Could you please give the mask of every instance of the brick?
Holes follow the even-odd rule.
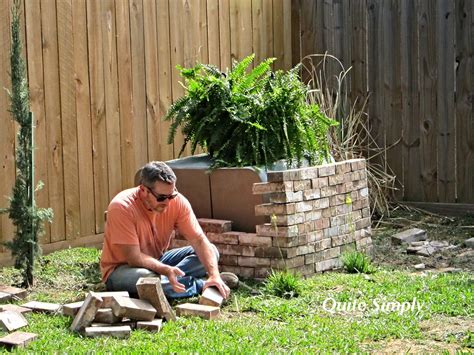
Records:
[[[254,247],[243,245],[234,245],[218,244],[214,244],[217,248],[220,254],[223,255],[250,256],[254,256]]]
[[[88,337],[96,337],[109,336],[117,338],[126,338],[130,337],[131,333],[131,327],[127,325],[128,326],[99,326],[89,327],[85,328],[85,335]]]
[[[319,177],[318,176],[318,168],[316,167],[307,167],[309,168],[305,168],[301,169],[300,174],[300,179],[303,180],[311,179]]]
[[[238,238],[239,232],[235,232],[217,233],[210,233],[210,232],[206,234],[209,241],[213,243],[234,244],[238,244]]]
[[[295,268],[295,272],[305,277],[307,277],[315,274],[315,268],[314,264],[308,264],[301,266],[302,267]]]
[[[352,221],[354,222],[358,220],[362,219],[362,211],[360,210],[356,211],[353,211],[352,214]]]
[[[336,215],[335,217],[331,217],[330,220],[330,225],[333,226],[337,226],[350,223],[353,221],[352,215],[353,214],[350,213],[346,214]]]
[[[33,311],[29,308],[23,307],[17,305],[11,304],[0,305],[0,311],[14,311],[20,313],[29,313]]]
[[[320,219],[322,215],[322,211],[318,210],[314,210],[312,211],[306,212],[304,215],[304,221],[314,221]]]
[[[290,237],[295,236],[298,234],[298,230],[297,226],[282,226],[276,227],[269,223],[268,223],[261,225],[257,225],[256,228],[257,235],[262,236],[275,236]]]
[[[352,182],[353,188],[355,190],[357,190],[367,188],[367,180],[357,180]]]
[[[0,303],[5,303],[11,301],[12,297],[12,295],[8,293],[2,292],[0,292]]]
[[[342,194],[341,195],[337,195],[331,196],[329,198],[329,204],[330,206],[334,206],[344,204],[346,203],[346,195]]]
[[[239,245],[261,246],[271,246],[272,244],[272,238],[263,236],[257,235],[254,233],[241,233],[238,239]]]
[[[314,253],[314,244],[310,244],[308,245],[303,245],[296,248],[296,254],[297,256],[302,255],[313,253]]]
[[[323,165],[319,167],[319,169],[318,173],[319,177],[329,176],[330,175],[334,175],[335,173],[335,165],[331,164],[333,165]]]
[[[0,313],[0,327],[5,331],[10,332],[25,326],[29,324],[28,323],[24,316],[21,313],[13,311],[4,311]]]
[[[0,339],[0,344],[3,344],[10,348],[23,348],[37,337],[37,334],[33,333],[23,332],[16,332],[9,334],[1,338]]]
[[[356,244],[355,242],[351,242],[340,246],[341,248],[341,254],[348,252],[352,252],[356,250]]]
[[[199,304],[202,305],[212,306],[216,307],[220,307],[222,304],[224,300],[224,298],[216,287],[207,287],[203,292],[199,299]]]
[[[270,182],[254,183],[252,187],[252,193],[255,194],[265,194],[275,192],[293,191],[293,182],[291,181],[286,181],[284,182]]]
[[[57,313],[61,311],[61,305],[53,303],[35,301],[31,301],[29,302],[21,305],[22,307],[31,308],[33,312],[52,313]]]
[[[201,227],[205,233],[211,232],[212,233],[222,233],[231,231],[232,227],[232,222],[228,220],[211,219],[203,218],[198,218],[198,221],[201,226]]]
[[[337,258],[334,259],[326,260],[315,263],[315,271],[317,272],[321,272],[334,269],[341,267],[342,264],[341,261]]]
[[[329,207],[330,203],[330,202],[329,198],[320,198],[322,199],[314,200],[313,203],[313,208],[316,209],[323,209]]]
[[[354,238],[352,234],[345,234],[341,235],[332,237],[332,241],[331,243],[332,247],[340,246],[345,244],[352,243],[354,240]]]
[[[360,190],[359,191],[359,196],[362,197],[368,197],[369,192],[367,187],[365,188],[364,188]]]
[[[112,324],[120,322],[123,319],[120,317],[118,317],[114,315],[112,309],[110,308],[100,308],[102,309],[98,309],[94,319],[93,322],[108,324]]]
[[[241,276],[240,273],[240,267],[236,266],[223,265],[220,267],[220,271],[223,272],[230,272],[235,274],[239,276]]]
[[[307,233],[307,242],[309,243],[313,243],[314,245],[314,242],[318,241],[323,239],[323,231],[321,230],[317,230],[309,233]]]
[[[286,258],[291,257],[289,258],[296,256],[296,246],[291,248],[274,246],[272,247],[259,247],[255,249],[255,256],[259,258]]]
[[[312,183],[311,185],[313,189],[316,189],[324,187],[329,185],[329,182],[328,177],[319,177],[321,178],[312,179],[311,182]]]
[[[118,317],[124,317],[129,318],[133,320],[150,320],[154,319],[156,312],[155,308],[147,301],[137,299],[118,296],[114,296],[111,306],[114,314]]]
[[[297,213],[302,212],[307,212],[313,210],[313,201],[301,201],[303,202],[299,202],[295,203],[295,210]]]
[[[282,215],[275,215],[273,220],[271,221],[275,223],[276,223],[277,226],[288,226],[297,224],[302,223],[305,221],[305,214],[303,213],[294,213],[296,214]]]
[[[298,246],[300,241],[299,238],[301,236],[296,236],[292,237],[272,237],[273,243],[271,244],[275,247],[294,247]]]
[[[80,301],[78,302],[77,302],[66,304],[65,303],[62,307],[62,311],[63,315],[74,317],[82,306],[84,302],[85,301]]]
[[[24,299],[27,295],[27,290],[25,289],[14,287],[10,286],[0,285],[0,292],[7,293],[12,295],[12,299],[18,300],[20,299]]]
[[[96,292],[95,295],[102,298],[103,302],[101,306],[103,308],[110,308],[113,296],[130,297],[129,293],[126,291],[107,291],[103,292]]]
[[[333,196],[337,194],[337,191],[336,186],[326,186],[321,188],[321,197],[329,197]]]
[[[95,318],[95,316],[103,301],[101,297],[97,296],[94,292],[90,292],[84,301],[83,305],[82,305],[74,319],[70,327],[71,331],[81,332],[92,323]]]
[[[392,235],[391,240],[392,244],[396,245],[405,244],[417,241],[423,241],[427,239],[427,236],[426,231],[418,228],[412,228]]]
[[[293,191],[302,191],[306,190],[311,189],[312,185],[312,180],[308,179],[306,180],[302,180],[294,181],[293,184]]]
[[[329,218],[322,218],[316,221],[315,222],[315,230],[322,230],[326,229],[330,226],[330,222]]]
[[[266,204],[256,205],[255,208],[255,215],[258,216],[269,216],[274,214],[277,215],[286,215],[291,214],[296,212],[295,205],[295,203],[283,204],[276,204],[268,203]]]
[[[316,253],[310,253],[312,254],[308,254],[304,255],[305,259],[305,265],[308,264],[314,264],[316,262],[315,259]],[[314,267],[313,268],[314,270]]]
[[[346,161],[344,161],[336,164],[336,174],[343,174],[347,173],[351,171],[351,163]]]
[[[238,259],[239,266],[244,267],[253,267],[270,266],[270,259],[266,258],[252,257],[243,257],[239,256]]]
[[[238,266],[238,256],[236,255],[220,255],[219,261],[219,265]]]
[[[331,238],[326,238],[316,242],[314,247],[316,252],[319,251],[325,250],[326,249],[331,248],[332,242]]]
[[[344,179],[344,175],[342,174],[338,174],[330,176],[328,178],[329,185],[334,185],[341,184],[345,182]]]
[[[271,267],[274,268],[292,268],[301,266],[305,264],[304,256],[297,256],[297,257],[284,260],[278,259],[272,259],[271,262]]]
[[[254,273],[254,268],[250,267],[240,267],[239,275],[243,278],[252,279],[253,279],[255,274]]]
[[[362,217],[364,218],[369,217],[371,216],[370,211],[370,209],[368,208],[363,208],[362,211]]]
[[[370,217],[365,217],[367,218],[363,218],[355,222],[355,229],[359,230],[370,226],[371,225],[371,221]]]
[[[314,189],[304,190],[303,196],[305,201],[317,199],[321,197],[321,189],[318,188]]]
[[[203,318],[209,320],[218,318],[220,314],[220,307],[211,306],[196,304],[185,303],[177,306],[176,308],[176,312],[178,316],[194,316]]]
[[[286,191],[288,192],[271,193],[269,199],[271,204],[272,203],[287,203],[303,201],[303,191],[294,192],[290,191]]]
[[[151,321],[138,321],[136,327],[138,329],[142,329],[151,332],[155,332],[155,333],[160,331],[162,326],[162,319],[155,319]]]
[[[362,249],[368,245],[372,245],[372,241],[371,237],[367,237],[359,240],[356,240],[356,246],[357,250],[361,250]]]
[[[161,281],[159,277],[139,278],[136,284],[138,294],[140,299],[148,302],[154,307],[157,312],[157,316],[164,318],[168,321],[175,321],[176,317],[165,295],[161,285]]]

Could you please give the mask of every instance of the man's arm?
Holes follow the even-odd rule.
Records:
[[[148,255],[141,252],[138,245],[122,245],[117,245],[125,257],[130,267],[136,267],[145,268],[149,270],[153,271],[158,274],[167,276],[175,292],[180,293],[185,292],[186,290],[185,286],[177,281],[177,277],[186,275],[183,271],[176,267],[171,266],[163,264],[156,259]]]
[[[196,237],[186,237],[195,251],[199,259],[205,268],[207,272],[209,277],[204,286],[204,290],[205,289],[210,286],[215,286],[219,291],[223,297],[227,299],[230,294],[230,290],[228,286],[224,283],[219,273],[217,259],[214,252],[213,247],[205,235],[201,234]]]

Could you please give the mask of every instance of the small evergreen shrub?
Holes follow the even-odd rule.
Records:
[[[351,252],[344,253],[341,258],[343,265],[347,272],[352,273],[361,273],[370,274],[375,272],[375,268],[372,264],[368,256],[361,252],[357,251],[349,251]]]
[[[277,296],[277,297],[288,298],[298,297],[301,293],[303,284],[302,281],[301,276],[295,273],[291,272],[287,270],[282,271],[278,271],[272,270],[272,271],[265,281],[265,290],[270,294]]]

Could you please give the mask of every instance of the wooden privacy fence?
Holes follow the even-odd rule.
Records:
[[[101,241],[96,235],[103,232],[104,211],[112,197],[122,189],[132,186],[135,170],[149,160],[165,160],[174,158],[182,142],[178,140],[174,146],[165,144],[169,125],[161,120],[170,103],[183,94],[176,65],[192,66],[198,61],[215,64],[224,70],[231,65],[231,58],[239,59],[256,52],[256,62],[268,57],[278,57],[274,68],[289,68],[291,64],[291,0],[24,0],[22,7],[24,53],[27,60],[32,110],[36,121],[36,176],[46,184],[37,194],[38,206],[53,208],[56,217],[41,241],[49,250],[66,246],[74,239],[74,245]],[[8,113],[9,102],[6,93],[0,93],[0,207],[6,207],[15,176],[14,152],[15,140],[15,127]],[[13,0],[0,0],[0,86],[9,88],[10,11]],[[0,216],[0,241],[11,239],[13,230],[7,215]]]
[[[390,146],[400,140],[399,144],[387,151],[387,160],[403,187],[399,193],[404,200],[430,202],[455,202],[474,205],[474,115],[473,111],[474,89],[474,0],[298,0],[297,4],[301,38],[298,45],[292,44],[303,55],[327,52],[339,58],[347,68],[352,67],[348,77],[349,94],[350,98],[369,96],[368,111],[370,123],[379,146]]]

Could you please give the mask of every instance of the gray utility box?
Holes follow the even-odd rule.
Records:
[[[205,154],[194,156],[173,160],[165,162],[173,169],[177,177],[177,188],[190,202],[197,217],[229,220],[233,222],[233,230],[252,233],[256,233],[255,226],[259,224],[268,223],[268,217],[255,217],[255,205],[269,202],[265,195],[252,195],[252,184],[267,181],[266,171],[251,167],[235,168],[220,168],[210,171],[211,159]]]

